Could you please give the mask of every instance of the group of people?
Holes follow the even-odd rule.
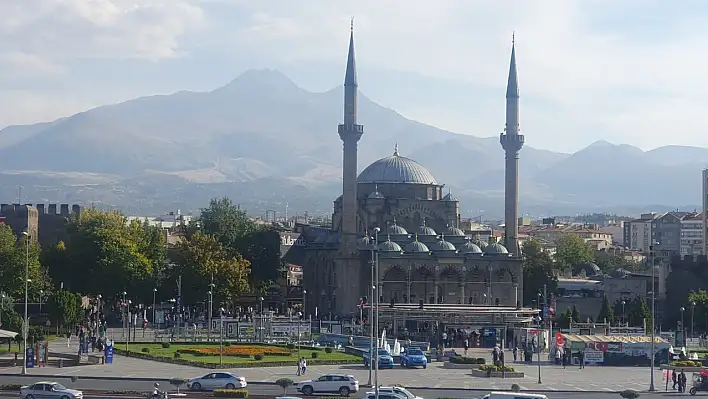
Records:
[[[554,361],[556,365],[562,365],[564,369],[568,365],[572,364],[572,353],[568,350],[563,350],[556,346],[555,353],[555,361]],[[585,367],[585,354],[581,349],[577,354],[579,364],[579,368],[582,369]]]
[[[678,385],[678,392],[685,392],[686,388],[687,378],[684,372],[677,373],[675,369],[672,372],[672,377],[671,375],[673,385],[672,389],[676,390]]]

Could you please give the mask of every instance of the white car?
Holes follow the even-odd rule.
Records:
[[[359,383],[353,375],[333,374],[327,374],[313,380],[309,380],[296,383],[296,390],[306,396],[310,396],[314,394],[327,393],[338,393],[342,396],[349,396],[350,393],[354,393],[359,391]]]
[[[394,386],[392,387],[379,387],[379,397],[382,393],[387,394],[392,394],[400,396],[404,399],[424,399],[415,395],[404,387]],[[363,396],[367,397],[370,394],[374,394],[375,397],[375,391],[370,391]]]
[[[25,399],[83,399],[83,394],[80,390],[69,389],[56,382],[38,382],[28,386],[23,386],[20,390],[21,394],[20,396]]]
[[[192,379],[188,381],[187,386],[191,390],[199,391],[200,390],[227,389],[236,389],[245,388],[247,384],[245,377],[236,376],[230,373],[224,372],[216,372],[214,373],[210,373],[202,377]]]
[[[379,399],[406,399],[406,396],[402,394],[390,392],[385,392],[379,391]],[[374,392],[367,392],[363,397],[363,399],[376,399],[376,393]]]

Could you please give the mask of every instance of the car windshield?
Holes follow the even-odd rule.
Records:
[[[66,390],[67,388],[60,384],[54,384],[52,385],[55,390]]]
[[[384,349],[379,349],[378,352],[379,355],[389,355],[389,353]]]
[[[423,355],[423,352],[419,349],[411,349],[407,350],[407,352],[408,355],[421,356]]]

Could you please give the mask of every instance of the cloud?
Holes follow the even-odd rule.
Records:
[[[0,52],[9,53],[20,51],[46,58],[58,59],[96,57],[121,58],[137,58],[155,60],[177,56],[181,54],[178,38],[191,30],[199,27],[204,19],[202,9],[186,0],[171,0],[167,1],[149,0],[23,0],[19,2],[0,2],[0,44]]]
[[[66,71],[62,66],[55,63],[38,55],[19,52],[10,53],[0,54],[0,71],[3,71],[0,77],[0,83],[4,80],[22,79],[27,77],[48,76],[56,76]]]

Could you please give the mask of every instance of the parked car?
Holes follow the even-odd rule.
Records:
[[[20,392],[20,396],[25,399],[48,399],[52,398],[61,399],[79,399],[83,398],[83,394],[80,390],[69,389],[56,382],[38,382],[28,386],[21,387]]]
[[[381,392],[380,390],[379,395],[379,399],[406,399],[406,396],[405,396],[401,394],[389,392]],[[362,399],[376,399],[376,393],[374,392],[367,392],[363,397]]]
[[[245,377],[236,376],[233,374],[225,372],[216,372],[214,373],[210,373],[202,377],[192,379],[188,381],[187,385],[188,389],[197,391],[202,390],[225,389],[236,389],[245,388],[247,384]]]
[[[346,396],[359,391],[359,383],[353,375],[331,374],[327,374],[313,380],[308,380],[296,383],[297,392],[299,392],[306,396],[310,396],[314,394],[327,393],[338,393],[342,396]]]
[[[382,394],[392,395],[396,395],[401,397],[404,399],[424,399],[415,395],[404,387],[394,386],[392,387],[379,387],[379,396],[381,397]],[[375,397],[375,391],[370,391],[372,392],[368,392],[363,396],[367,396],[372,393]]]
[[[416,348],[409,348],[401,354],[400,358],[401,366],[404,367],[411,367],[422,366],[424,369],[427,368],[427,359],[424,352],[420,349]]]
[[[375,349],[372,351],[374,354],[373,358],[378,358],[378,365],[379,369],[388,368],[394,368],[394,362],[393,358],[389,352],[385,349],[379,349]],[[368,351],[363,354],[363,363],[365,367],[369,367],[371,355]],[[378,355],[375,354],[377,353],[373,351],[377,351]]]

